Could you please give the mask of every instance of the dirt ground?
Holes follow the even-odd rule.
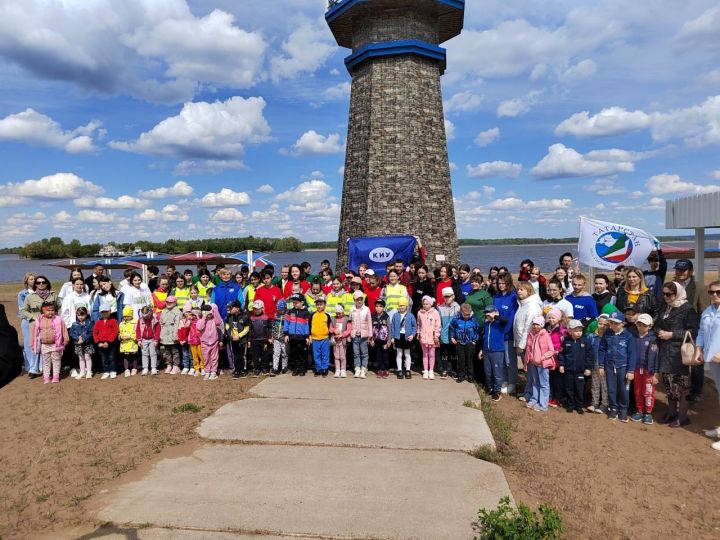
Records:
[[[657,423],[651,426],[608,420],[605,415],[568,413],[563,409],[551,409],[545,414],[526,409],[517,399],[505,397],[494,405],[514,426],[511,446],[514,459],[504,469],[515,500],[533,507],[545,502],[561,511],[566,529],[566,537],[574,539],[631,539],[673,538],[720,539],[720,511],[716,497],[717,481],[720,476],[720,452],[710,448],[711,441],[702,432],[720,424],[720,410],[714,385],[707,379],[702,402],[693,406],[690,414],[691,424],[675,430]],[[666,410],[666,396],[658,391],[655,417],[660,418]]]

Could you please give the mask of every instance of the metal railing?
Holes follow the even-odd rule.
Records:
[[[340,4],[346,0],[328,0],[328,5],[327,10],[329,10]]]

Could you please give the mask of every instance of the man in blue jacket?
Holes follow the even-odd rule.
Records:
[[[610,404],[609,411],[609,419],[616,420],[619,414],[621,422],[628,423],[629,386],[634,377],[634,373],[636,361],[636,339],[623,327],[624,315],[619,312],[612,312],[609,318],[610,330],[605,333],[600,342],[598,357],[598,364],[600,368],[600,375],[606,377]]]
[[[485,321],[483,330],[481,355],[483,359],[486,379],[486,385],[493,401],[499,401],[501,397],[501,390],[503,375],[503,367],[506,349],[505,330],[508,321],[505,317],[501,317],[498,308],[494,305],[490,305],[485,308]]]

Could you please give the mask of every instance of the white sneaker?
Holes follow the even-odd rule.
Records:
[[[137,375],[138,371],[137,369],[132,369],[130,373],[132,375],[130,376],[134,376]]]
[[[183,368],[180,374],[183,375],[187,375],[189,372],[189,368]]]
[[[422,373],[422,378],[426,380],[429,379],[428,373],[429,372],[424,370]]]
[[[194,376],[195,375],[195,371],[194,368],[190,368],[187,374],[191,376]]]
[[[79,374],[77,370],[74,367],[70,372],[70,377],[77,379]]]
[[[101,377],[101,380],[105,380],[109,378],[110,377],[110,373],[106,372],[105,371]]]
[[[200,371],[200,375],[204,375],[206,374],[204,370],[205,369],[201,369]]]
[[[111,379],[115,379],[117,377],[117,373],[114,371],[110,373],[110,377]]]
[[[148,375],[148,369],[146,368],[144,368],[141,373],[141,376],[145,376]]]
[[[210,374],[209,373],[205,373],[202,378],[202,380],[206,381],[209,380],[210,376]]]
[[[218,379],[218,375],[215,373],[211,373],[208,380],[214,380]]]
[[[346,378],[347,376],[346,370],[341,370],[340,375],[341,378]]]
[[[720,428],[716,428],[714,429],[705,431],[705,435],[710,438],[716,438],[720,437]]]
[[[152,375],[156,375],[158,374],[158,370],[156,369],[151,369],[151,370],[150,374]]]
[[[131,374],[130,370],[128,369],[127,368],[124,372],[124,377],[128,378]]]
[[[360,376],[361,377],[359,378],[366,379],[367,375],[367,368],[363,368],[365,367],[361,368]]]
[[[94,374],[90,371],[88,371],[85,376],[86,379],[92,379],[93,375]]]
[[[720,441],[718,441],[714,443],[710,446],[715,450],[719,450],[720,452]]]
[[[84,378],[86,374],[86,372],[85,371],[81,371],[77,374],[79,375],[76,377],[78,380]]]
[[[428,377],[430,380],[434,380],[435,378],[434,370],[433,372],[432,370],[428,372]]]
[[[358,378],[360,377],[361,369],[362,368],[356,367],[354,371],[354,378]]]
[[[339,370],[335,370],[335,372],[334,377],[336,378],[340,378],[341,376],[341,371]]]
[[[510,386],[506,383],[502,383],[501,392],[501,394],[508,394],[508,386]]]
[[[202,376],[204,374],[200,371],[195,371],[195,373],[193,375],[196,377]]]

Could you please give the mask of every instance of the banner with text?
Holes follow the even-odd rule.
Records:
[[[611,270],[620,265],[640,267],[646,260],[649,254],[659,246],[658,240],[643,230],[618,224],[580,217],[580,233],[578,247],[580,263],[589,265],[594,268]]]
[[[382,276],[386,274],[386,264],[399,258],[403,260],[406,267],[413,257],[416,245],[416,240],[414,236],[384,236],[380,237],[356,237],[348,239],[348,267],[356,272],[361,263],[366,263],[376,273]]]

